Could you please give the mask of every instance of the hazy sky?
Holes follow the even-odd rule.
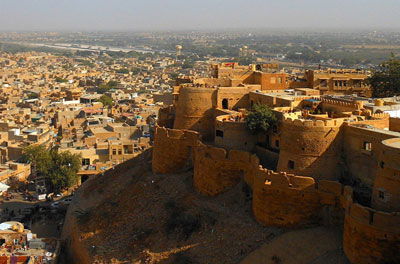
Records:
[[[335,28],[400,28],[400,0],[266,0],[0,0],[0,30],[127,30],[153,30],[166,29],[171,30],[198,29],[251,28],[290,28],[294,27]]]

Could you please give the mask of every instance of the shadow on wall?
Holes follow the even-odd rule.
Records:
[[[277,170],[311,177],[320,180],[336,180],[342,178],[344,172],[342,169],[344,165],[341,155],[342,151],[342,144],[343,132],[341,128],[342,123],[327,123],[321,120],[314,121],[308,120],[293,120],[289,119],[283,121],[282,125],[281,144]]]

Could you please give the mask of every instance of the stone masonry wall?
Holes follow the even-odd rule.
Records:
[[[342,175],[341,166],[337,166],[341,161],[339,153],[341,149],[341,137],[340,128],[344,122],[337,120],[293,120],[289,118],[282,121],[282,128],[280,148],[280,154],[277,169],[279,171],[285,171],[290,173],[312,177],[319,180],[333,180],[338,179]]]
[[[377,263],[400,263],[400,213],[392,213],[392,214],[376,211],[370,208],[364,207],[358,204],[351,203],[346,210],[344,229],[344,237],[343,241],[344,247],[344,252],[352,263],[362,264]]]
[[[353,189],[338,182],[326,180],[320,180],[316,177],[306,177],[280,172],[275,172],[262,168],[257,157],[246,152],[240,151],[228,151],[224,149],[203,145],[199,139],[199,133],[191,131],[157,128],[153,153],[153,170],[157,173],[166,173],[179,171],[187,165],[193,154],[194,162],[194,185],[199,192],[206,195],[217,195],[236,185],[239,181],[244,180],[253,190],[252,205],[254,216],[262,225],[284,227],[295,227],[312,224],[331,224],[333,218],[336,225],[344,223],[344,251],[352,263],[400,263],[400,258],[398,254],[400,250],[400,213],[388,213],[372,209],[353,202]]]
[[[400,132],[400,118],[390,118],[389,122],[389,126],[391,131]]]
[[[252,164],[258,164],[258,160],[256,156],[247,152],[232,150],[228,152],[224,149],[207,146],[199,146],[194,149],[194,174],[193,179],[194,185],[197,191],[203,194],[212,196],[217,195],[236,185],[245,178],[245,175],[250,173],[252,168]]]
[[[340,183],[332,181],[321,181],[317,184],[313,178],[307,177],[296,176],[282,172],[278,173],[260,168],[255,176],[253,188],[253,212],[257,221],[268,226],[293,227],[310,224],[316,224],[321,222],[322,210],[323,206],[328,206],[332,208],[331,212],[336,212],[340,214],[339,210],[344,202],[344,196],[350,196],[352,192],[351,188],[344,188]]]
[[[200,144],[199,137],[200,137],[198,133],[193,131],[183,130],[169,129],[158,127],[157,126],[155,135],[153,153],[152,161],[153,171],[156,173],[172,173],[181,170],[191,162],[192,152],[192,148]]]

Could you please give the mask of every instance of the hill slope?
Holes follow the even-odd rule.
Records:
[[[177,174],[165,175],[154,175],[151,171],[151,151],[147,151],[140,156],[116,167],[115,169],[84,184],[76,194],[68,212],[63,234],[70,257],[67,263],[212,263],[238,263],[251,252],[280,234],[281,230],[274,228],[266,228],[256,223],[252,216],[248,189],[240,184],[228,192],[217,197],[205,197],[196,193],[192,186],[192,172],[188,171]]]

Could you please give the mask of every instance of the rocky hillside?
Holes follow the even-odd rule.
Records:
[[[184,171],[178,174],[162,175],[154,175],[151,170],[151,149],[138,157],[118,166],[114,169],[84,184],[76,194],[68,212],[63,232],[65,248],[69,258],[66,263],[192,263],[239,263],[251,252],[283,232],[275,228],[266,228],[256,223],[252,216],[249,189],[240,184],[228,192],[216,197],[206,197],[196,193],[192,186],[192,170]]]

